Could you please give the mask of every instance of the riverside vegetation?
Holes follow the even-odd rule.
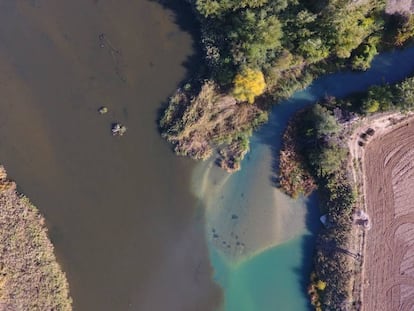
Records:
[[[26,197],[19,195],[16,191],[16,184],[8,180],[4,169],[0,165],[0,243],[2,250],[0,257],[0,310],[46,310],[67,311],[72,310],[72,303],[69,293],[69,288],[66,278],[53,253],[53,246],[48,238],[44,219]]]
[[[295,124],[290,124],[289,127],[294,128],[284,135],[291,135],[290,139],[295,142],[294,148],[289,148],[291,154],[299,154],[289,158],[289,163],[285,164],[285,158],[281,157],[281,185],[287,193],[294,195],[306,188],[310,180],[319,186],[319,190],[323,212],[327,214],[327,227],[320,232],[317,240],[315,262],[315,271],[312,275],[309,290],[311,301],[316,310],[343,310],[344,302],[348,301],[348,292],[351,270],[347,256],[337,249],[348,249],[348,237],[352,223],[351,219],[355,197],[353,187],[348,179],[347,168],[346,127],[342,127],[331,109],[332,99],[328,102],[318,104],[298,114],[294,120]],[[294,179],[289,178],[287,182],[282,182],[293,172],[299,172],[294,175],[298,177]],[[286,144],[280,153],[286,153]]]
[[[352,131],[352,122],[359,119],[377,112],[406,112],[414,109],[414,78],[410,77],[399,83],[391,85],[372,86],[367,92],[356,94],[345,99],[340,100],[329,98],[298,113],[290,122],[284,136],[284,143],[281,151],[280,164],[280,184],[283,190],[291,196],[295,196],[300,193],[309,194],[318,184],[323,211],[327,216],[327,224],[318,235],[314,265],[309,292],[312,302],[316,310],[342,310],[346,307],[358,309],[360,301],[354,301],[350,291],[352,276],[356,271],[347,253],[343,251],[349,248],[355,203],[358,197],[356,187],[349,176],[349,168],[352,164],[349,160],[347,145],[347,140]]]
[[[173,95],[160,120],[160,127],[163,137],[173,144],[177,154],[189,156],[196,159],[205,159],[214,154],[218,156],[218,163],[229,171],[237,170],[249,147],[249,139],[254,129],[266,121],[270,105],[290,96],[297,90],[309,85],[317,76],[344,68],[356,70],[366,70],[379,50],[403,45],[414,36],[414,18],[408,14],[385,14],[386,0],[314,0],[310,1],[300,0],[187,0],[194,10],[201,27],[201,40],[205,54],[206,70],[200,70],[198,77],[188,82]]]

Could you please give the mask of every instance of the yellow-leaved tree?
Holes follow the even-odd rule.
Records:
[[[324,291],[326,287],[327,284],[325,284],[327,283],[321,280],[317,280],[319,281],[316,284],[316,288],[321,291]]]
[[[236,99],[240,101],[248,101],[249,103],[253,103],[256,96],[261,95],[265,91],[266,85],[263,73],[259,70],[255,70],[248,68],[246,68],[236,75],[233,82],[234,84],[233,94]]]

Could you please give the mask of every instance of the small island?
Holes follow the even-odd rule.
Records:
[[[56,259],[53,246],[48,237],[44,219],[26,197],[17,192],[15,183],[7,179],[6,171],[0,165],[0,244],[2,248],[0,259],[0,310],[52,310],[67,311],[72,310],[72,301],[69,295],[69,287],[66,277]]]

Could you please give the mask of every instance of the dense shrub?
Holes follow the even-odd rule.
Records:
[[[373,86],[369,88],[367,95],[363,102],[362,108],[364,112],[369,113],[380,111],[385,111],[389,110],[393,106],[393,102],[394,98],[393,89],[388,85],[381,86]]]
[[[377,46],[379,43],[379,37],[375,36],[370,38],[369,38],[366,43],[360,46],[357,50],[352,60],[352,68],[356,70],[362,70],[364,71],[370,68],[371,63],[373,59],[378,53]]]
[[[407,40],[411,39],[414,35],[414,16],[412,15],[403,15],[401,16],[400,17],[400,25],[398,29],[397,28],[397,33],[395,37],[395,45],[400,46],[402,46]]]
[[[361,102],[362,104],[361,109],[365,114],[381,111],[388,111],[393,110],[406,111],[414,107],[414,78],[410,77],[394,85],[388,85],[388,84],[377,86],[373,86],[369,88],[367,93],[361,97]]]

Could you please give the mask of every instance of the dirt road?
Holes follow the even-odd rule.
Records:
[[[409,123],[404,122],[394,130],[384,135],[376,135],[370,143],[366,146],[364,163],[367,211],[372,221],[372,228],[366,233],[366,240],[364,266],[363,311],[392,311],[396,310],[407,311],[414,310],[414,121]]]

